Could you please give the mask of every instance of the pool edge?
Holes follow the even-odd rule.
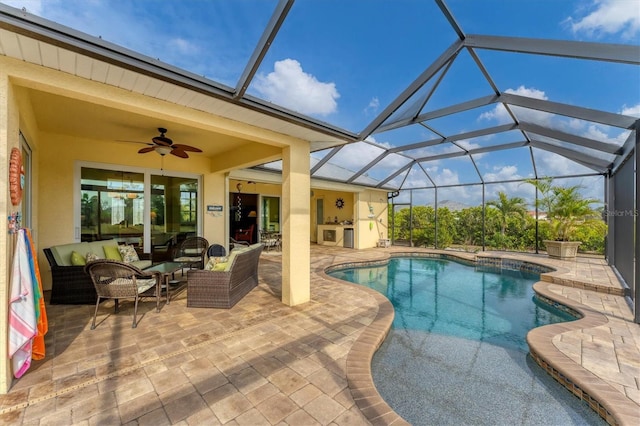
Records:
[[[416,252],[407,250],[384,253],[378,260],[355,261],[332,265],[323,269],[323,275],[331,279],[327,272],[350,267],[382,265],[388,263],[389,259],[403,256],[446,259],[486,265],[499,262],[501,267],[504,259],[508,262],[519,261],[527,265],[538,265],[546,271],[539,270],[541,281],[534,283],[534,292],[580,313],[584,317],[572,322],[547,325],[530,330],[527,337],[531,356],[547,373],[570,392],[584,401],[610,425],[635,425],[639,418],[638,413],[640,407],[604,380],[598,377],[568,357],[553,345],[553,337],[567,331],[606,324],[608,320],[605,315],[591,310],[582,304],[565,299],[559,300],[557,296],[547,290],[549,285],[556,284],[604,293],[618,295],[613,289],[573,280],[568,282],[560,277],[566,270],[556,265],[550,265],[542,261],[522,260],[514,259],[515,255],[502,256],[491,253],[454,253],[437,250]],[[389,332],[395,311],[391,303],[385,296],[374,290],[359,286],[364,290],[372,292],[378,303],[379,309],[377,316],[357,340],[347,357],[347,379],[354,401],[365,417],[373,424],[409,424],[394,411],[384,400],[377,391],[371,373],[371,363],[373,356],[384,340]],[[339,280],[350,285],[356,285],[345,281]]]

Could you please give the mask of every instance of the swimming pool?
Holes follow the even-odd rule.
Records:
[[[526,334],[532,328],[547,324],[576,319],[568,314],[536,300],[531,286],[538,278],[537,274],[482,267],[474,268],[451,260],[415,258],[394,258],[387,265],[345,269],[330,272],[331,276],[370,287],[384,294],[393,304],[395,311],[394,322],[387,338],[372,360],[373,379],[380,394],[395,411],[412,424],[604,424],[603,420],[583,402],[576,398],[548,375],[527,355]]]

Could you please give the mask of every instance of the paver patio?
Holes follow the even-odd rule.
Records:
[[[323,425],[398,424],[405,423],[378,395],[370,375],[370,358],[383,340],[393,318],[393,309],[385,297],[371,290],[335,280],[322,273],[328,265],[383,259],[394,253],[425,250],[399,247],[359,250],[312,246],[311,302],[291,308],[280,302],[280,253],[265,252],[260,261],[260,285],[230,310],[186,308],[186,290],[180,291],[156,314],[154,302],[141,302],[138,329],[131,329],[132,305],[123,302],[120,313],[114,316],[112,301],[101,304],[97,329],[89,330],[93,306],[48,306],[49,328],[46,359],[34,363],[23,379],[15,382],[9,394],[0,396],[0,422],[13,425],[92,424],[319,424]],[[550,365],[549,371],[567,372],[578,389],[596,400],[621,424],[640,424],[640,326],[633,323],[630,309],[620,294],[616,277],[602,259],[581,258],[573,262],[554,261],[540,256],[526,255],[527,259],[557,267],[559,272],[549,274],[537,285],[546,296],[562,300],[585,314],[585,319],[566,325],[542,327],[546,332],[531,338],[535,353]],[[505,258],[517,255],[500,253]],[[459,254],[471,259],[473,254]]]

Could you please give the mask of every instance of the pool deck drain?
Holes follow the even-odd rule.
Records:
[[[89,330],[92,306],[48,306],[50,329],[47,339],[47,358],[36,362],[22,379],[16,380],[8,395],[0,395],[0,423],[5,424],[123,424],[131,422],[162,424],[222,424],[230,422],[241,424],[406,424],[380,397],[371,378],[370,360],[390,328],[394,311],[387,299],[373,291],[333,280],[323,273],[326,267],[336,264],[378,261],[402,252],[445,253],[473,261],[474,253],[445,252],[397,247],[362,250],[312,246],[312,302],[292,308],[280,303],[280,254],[269,252],[260,258],[260,285],[231,310],[187,309],[184,291],[157,314],[144,301],[139,308],[144,314],[137,329],[131,329],[128,308],[113,316],[107,305],[101,308],[98,328]],[[586,401],[611,424],[640,424],[640,326],[632,322],[632,313],[620,294],[621,289],[614,274],[601,259],[580,258],[573,262],[554,261],[541,256],[506,253],[483,253],[491,258],[524,260],[558,269],[545,275],[535,290],[584,314],[584,319],[568,324],[545,326],[530,335],[533,357],[572,392]]]

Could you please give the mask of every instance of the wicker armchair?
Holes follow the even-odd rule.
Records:
[[[208,241],[202,237],[190,237],[186,239],[178,246],[174,255],[174,262],[178,262],[187,263],[200,269],[204,267],[205,254],[209,245]]]
[[[224,271],[200,270],[189,270],[187,277],[187,307],[231,308],[258,284],[258,266],[260,255],[263,249],[263,244],[255,244],[249,248],[232,250],[230,254],[227,266]]]
[[[156,297],[156,311],[159,312],[159,306],[162,276],[159,272],[145,272],[129,264],[113,260],[101,259],[89,263],[84,267],[86,272],[91,278],[97,294],[97,299],[91,329],[95,329],[96,318],[101,299],[108,298],[115,299],[115,313],[119,312],[119,299],[129,298],[134,300],[134,311],[132,328],[137,328],[137,314],[138,302],[141,297]]]

